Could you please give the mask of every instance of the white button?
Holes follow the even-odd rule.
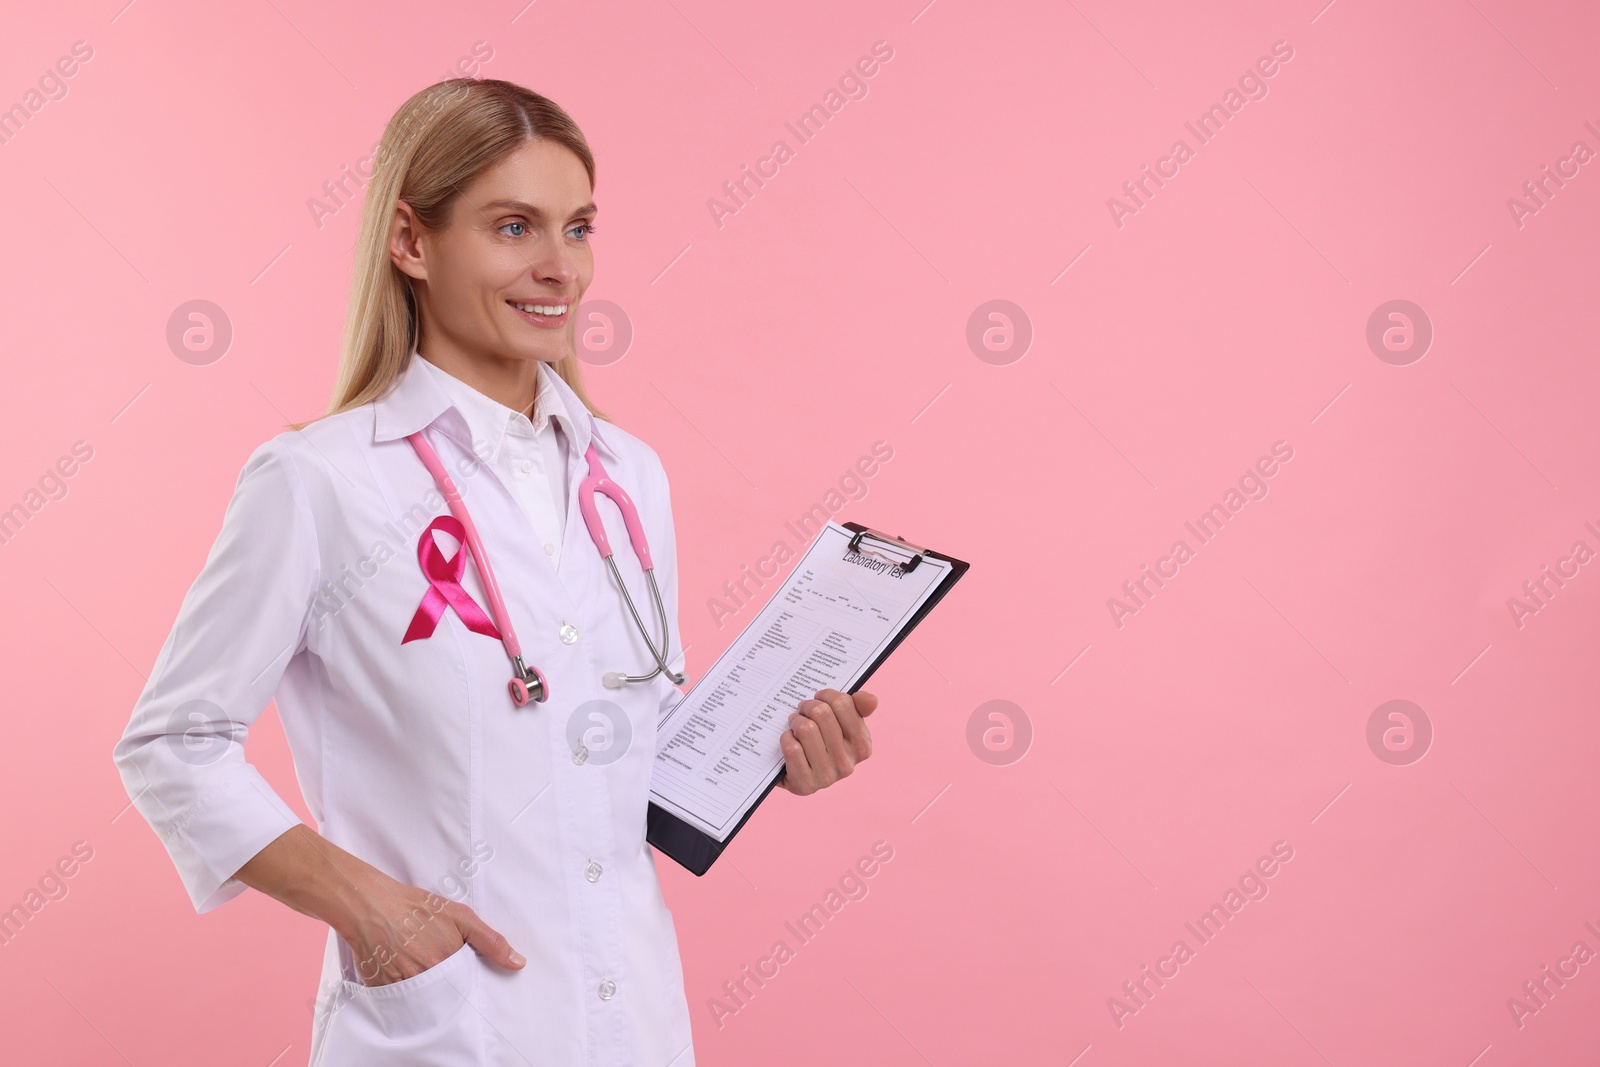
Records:
[[[546,542],[543,547],[547,555],[553,555],[555,552],[555,545],[551,542]]]
[[[598,863],[591,861],[586,868],[584,873],[587,880],[592,883],[597,881],[600,877],[602,873],[602,868]]]
[[[610,1000],[615,995],[616,989],[616,983],[610,979],[606,979],[599,984],[598,993],[602,1000]]]
[[[580,744],[573,750],[572,757],[574,763],[581,766],[586,762],[589,756],[589,751],[584,745]]]
[[[521,465],[521,471],[524,473],[531,473],[534,469],[534,462],[530,459],[525,459]]]
[[[560,629],[559,636],[562,642],[570,645],[576,642],[579,635],[577,629],[569,623],[564,623]]]

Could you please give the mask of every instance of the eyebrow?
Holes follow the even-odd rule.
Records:
[[[510,210],[533,219],[546,219],[546,212],[535,206],[515,199],[498,199],[482,205],[481,210],[486,212],[501,209]],[[597,205],[592,202],[579,207],[567,216],[573,218],[596,213]]]

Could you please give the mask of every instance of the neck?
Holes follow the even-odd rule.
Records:
[[[504,359],[496,357],[473,357],[446,346],[430,345],[425,356],[419,348],[418,355],[444,371],[506,407],[532,418],[538,394],[539,384],[538,361],[526,359]]]

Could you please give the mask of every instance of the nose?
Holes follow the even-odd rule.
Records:
[[[570,288],[578,276],[578,265],[573,251],[561,235],[555,235],[553,239],[540,242],[530,267],[534,280],[565,289]]]

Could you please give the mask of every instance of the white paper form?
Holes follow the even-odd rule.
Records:
[[[851,531],[831,521],[757,616],[709,670],[659,722],[651,799],[659,806],[720,841],[737,826],[784,762],[779,739],[799,703],[830,687],[846,692],[902,629],[949,572],[950,563],[925,555],[909,573],[880,555],[848,552]],[[862,547],[882,549],[881,545],[868,540]]]

